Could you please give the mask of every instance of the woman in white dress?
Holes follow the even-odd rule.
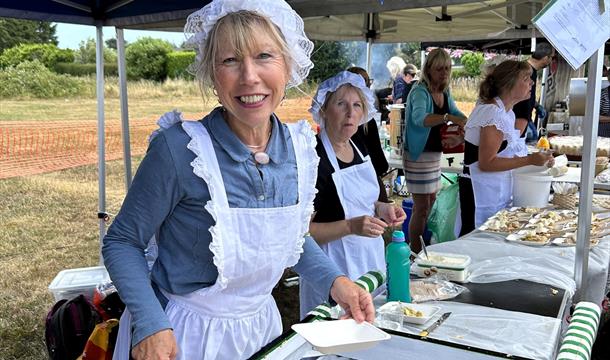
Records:
[[[554,156],[549,152],[537,152],[523,156],[518,155],[521,149],[520,132],[515,126],[515,115],[512,110],[513,105],[529,97],[532,84],[531,75],[531,67],[525,62],[508,60],[501,63],[488,73],[480,85],[478,102],[465,125],[465,137],[464,173],[470,174],[474,195],[474,209],[462,199],[461,211],[475,211],[475,227],[479,226],[500,209],[508,207],[512,200],[512,170],[529,165],[552,165]]]

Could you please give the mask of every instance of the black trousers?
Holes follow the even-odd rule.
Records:
[[[459,196],[462,226],[461,227],[460,236],[467,234],[475,229],[475,206],[474,195],[472,185],[470,178],[460,176],[458,180],[459,188]]]

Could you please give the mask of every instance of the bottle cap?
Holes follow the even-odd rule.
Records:
[[[403,242],[405,241],[405,237],[403,231],[397,230],[395,230],[392,235],[392,241],[395,242]]]

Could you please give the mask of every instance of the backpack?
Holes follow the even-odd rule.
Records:
[[[82,353],[86,343],[97,323],[101,321],[100,317],[92,305],[82,294],[70,300],[62,299],[53,306],[47,315],[45,325],[45,339],[50,360],[73,360],[79,357]]]

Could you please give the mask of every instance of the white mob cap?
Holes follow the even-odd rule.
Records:
[[[366,86],[364,79],[361,75],[346,71],[340,71],[337,75],[325,80],[319,85],[314,98],[313,98],[311,107],[308,111],[312,114],[314,121],[319,124],[321,128],[324,128],[324,120],[321,114],[322,107],[325,102],[327,97],[330,93],[334,93],[337,89],[346,84],[349,84],[361,90],[366,100],[367,104],[368,114],[364,114],[359,124],[363,124],[375,117],[377,113],[375,106],[375,96],[372,90]]]
[[[192,66],[196,69],[201,65],[205,44],[210,32],[218,20],[230,13],[246,10],[255,12],[267,18],[279,28],[287,44],[292,60],[290,78],[287,85],[288,88],[297,86],[302,83],[313,66],[310,57],[314,44],[305,36],[303,20],[284,0],[215,0],[188,16],[184,29],[186,44],[195,47],[196,53],[195,62]]]

